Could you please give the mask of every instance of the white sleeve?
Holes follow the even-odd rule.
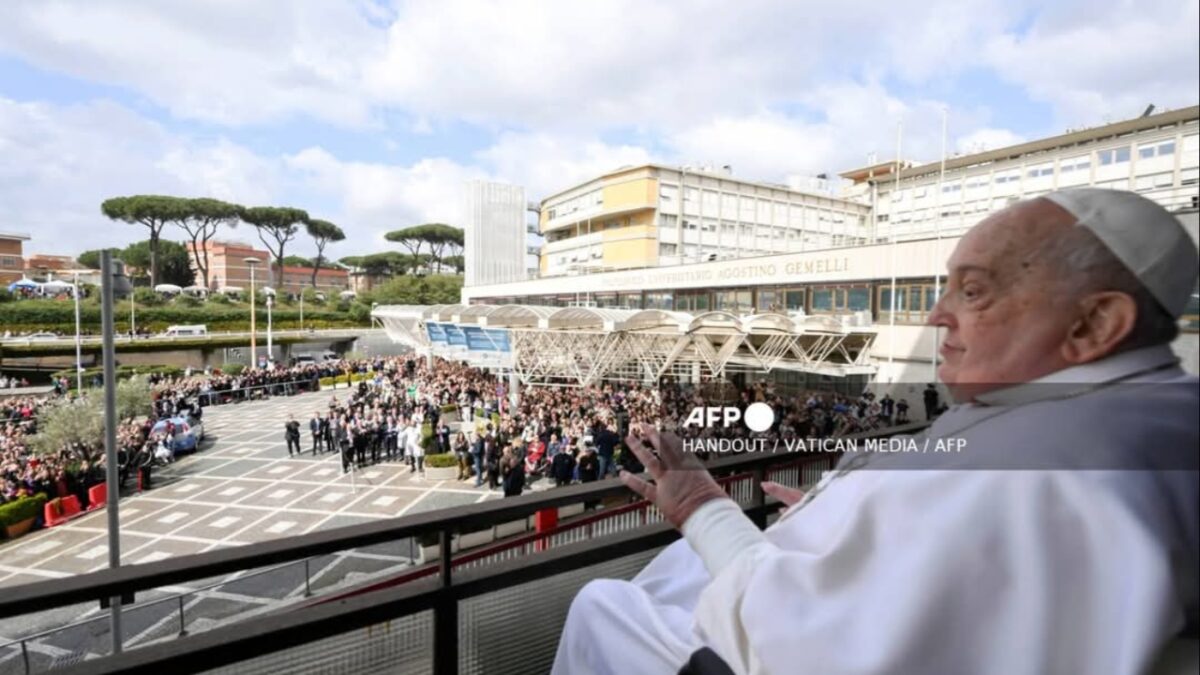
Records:
[[[1162,641],[1183,625],[1169,560],[1130,511],[1074,473],[1059,478],[1016,472],[894,472],[878,481],[878,488],[856,494],[851,475],[834,482],[817,498],[757,539],[746,529],[753,526],[724,501],[700,511],[685,524],[685,535],[714,577],[702,592],[694,614],[697,634],[738,673],[966,672],[998,675],[1019,672],[1131,673],[1145,671]]]

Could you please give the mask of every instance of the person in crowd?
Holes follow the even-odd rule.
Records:
[[[285,436],[289,457],[293,456],[293,451],[296,456],[301,455],[300,440],[300,427],[299,422],[295,420],[294,416],[289,414],[285,423]]]
[[[451,445],[451,450],[456,458],[458,467],[457,480],[461,482],[471,478],[471,466],[472,460],[466,435],[461,431],[454,435]]]
[[[311,452],[314,457],[320,451],[323,435],[321,427],[322,425],[322,419],[319,412],[314,412],[309,422],[310,433],[311,437]]]
[[[940,396],[935,385],[931,383],[927,385],[923,393],[923,398],[926,420],[932,420],[936,415],[938,408]]]

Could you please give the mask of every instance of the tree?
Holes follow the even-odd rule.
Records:
[[[186,216],[176,222],[189,235],[192,245],[192,255],[196,268],[202,279],[204,288],[211,290],[210,283],[207,244],[222,224],[235,227],[243,210],[241,206],[210,198],[183,199],[186,209]]]
[[[326,246],[330,243],[344,240],[347,235],[336,225],[325,220],[313,219],[306,222],[306,231],[313,239],[317,247],[317,255],[312,266],[312,275],[311,286],[316,287],[318,270],[323,261],[323,253]]]
[[[422,247],[428,241],[423,226],[419,225],[389,232],[385,236],[386,240],[399,243],[407,249],[412,257],[414,271],[417,263],[416,262]]]
[[[455,268],[457,274],[463,274],[465,267],[464,257],[460,254],[445,257],[442,262],[443,264],[451,266]]]
[[[438,223],[432,223],[416,227],[430,246],[432,259],[437,271],[441,272],[441,266],[443,262],[443,255],[448,249],[452,254],[456,249],[461,249],[464,244],[464,235],[463,230],[449,225]]]
[[[302,256],[294,255],[287,255],[283,261],[286,266],[295,267],[313,267],[313,261],[310,259]]]
[[[79,264],[84,267],[89,269],[96,270],[100,269],[100,257],[103,250],[97,249],[83,251],[76,259]]]
[[[253,207],[244,210],[240,218],[256,228],[260,239],[272,254],[276,262],[276,289],[283,289],[283,258],[286,244],[294,238],[300,225],[308,222],[309,216],[305,210],[287,207]]]
[[[111,219],[133,224],[140,224],[150,229],[149,250],[149,267],[151,285],[157,285],[159,281],[158,249],[162,230],[169,223],[182,221],[187,215],[188,208],[185,200],[175,197],[152,195],[136,195],[125,197],[115,197],[104,201],[101,205],[101,213]]]
[[[160,240],[158,244],[159,250],[157,259],[160,269],[160,283],[168,283],[184,287],[192,285],[194,281],[194,274],[189,261],[190,256],[184,244],[168,240]],[[118,252],[117,256],[130,267],[134,268],[144,274],[149,271],[151,263],[151,244],[146,240],[132,244]]]

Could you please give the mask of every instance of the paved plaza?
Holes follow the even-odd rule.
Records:
[[[119,508],[122,564],[129,565],[338,527],[497,498],[500,493],[474,488],[471,482],[423,480],[399,462],[387,462],[357,470],[353,477],[343,474],[337,453],[310,455],[307,420],[314,411],[325,410],[331,395],[346,396],[346,389],[205,408],[206,441],[201,450],[153,473],[153,489],[122,497]],[[69,576],[104,569],[108,564],[106,510],[100,509],[68,523],[0,545],[0,587]],[[137,605],[218,584],[187,596],[185,622],[218,620],[304,594],[304,566],[298,564],[262,575],[241,574],[139,596]],[[313,591],[383,575],[410,565],[415,551],[411,541],[405,540],[319,558],[309,563],[309,584]],[[107,621],[97,621],[29,643],[35,660],[49,664],[98,647],[100,629],[107,631]],[[74,621],[105,616],[94,603],[0,624],[0,644]],[[146,607],[144,621],[132,620],[126,638],[144,632],[143,641],[178,631],[177,606],[167,601],[158,612]],[[289,459],[282,429],[288,413],[302,421],[304,456]],[[17,672],[20,650],[0,647],[0,673]]]

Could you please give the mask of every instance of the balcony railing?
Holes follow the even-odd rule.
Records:
[[[235,673],[379,672],[488,673],[544,672],[550,666],[569,602],[582,585],[593,578],[630,578],[662,547],[679,537],[648,502],[635,501],[544,533],[530,535],[478,552],[453,556],[455,537],[550,509],[632,495],[618,480],[564,487],[508,499],[435,511],[6,589],[0,600],[0,618],[135,594],[167,586],[410,538],[437,538],[437,562],[387,585],[378,584],[301,608],[291,608],[53,670],[64,674],[224,672]],[[760,486],[765,479],[795,486],[813,483],[838,459],[833,455],[754,454],[720,458],[708,467],[760,528],[781,505],[767,499]],[[923,423],[857,436],[878,438],[921,430]]]

